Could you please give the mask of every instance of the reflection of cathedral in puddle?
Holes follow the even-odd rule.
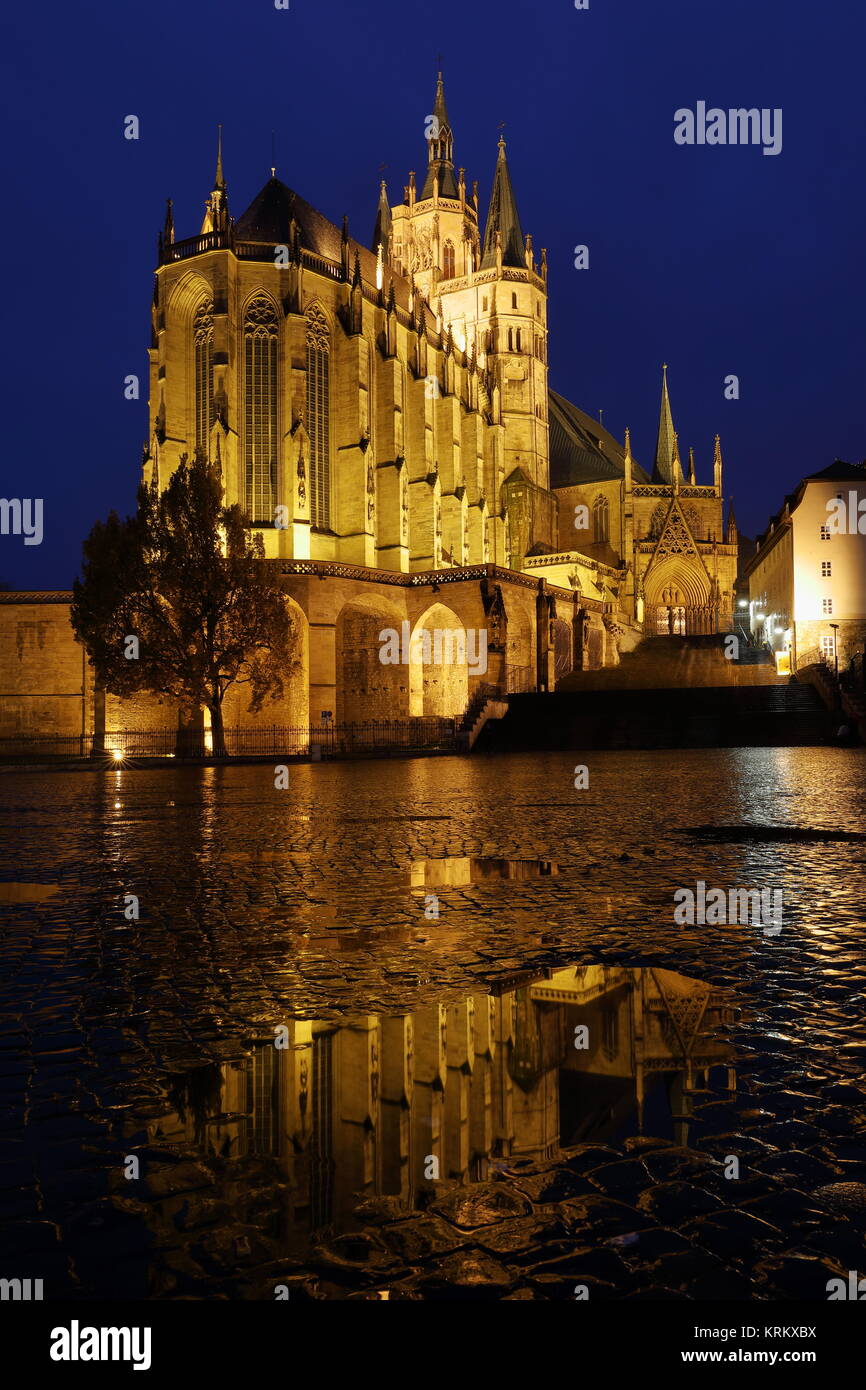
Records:
[[[589,966],[563,970],[497,997],[481,995],[395,1017],[361,1016],[339,1028],[308,1021],[292,1022],[285,1051],[264,1042],[245,1060],[191,1075],[179,1093],[178,1128],[208,1151],[228,1157],[256,1154],[275,1158],[287,1183],[290,1224],[303,1229],[344,1226],[359,1200],[377,1193],[395,1195],[411,1206],[430,1177],[470,1182],[486,1178],[491,1161],[512,1156],[549,1157],[560,1147],[586,1139],[615,1140],[640,1131],[688,1142],[692,1092],[708,1084],[711,1067],[726,1068],[717,1084],[734,1089],[730,1046],[712,1035],[735,1016],[727,995],[670,971]],[[581,1025],[587,1026],[586,1048],[575,1046]],[[165,1138],[179,1137],[164,1120],[160,1127]]]

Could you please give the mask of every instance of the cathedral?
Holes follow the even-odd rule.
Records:
[[[455,161],[455,142],[440,72],[427,121],[423,173],[412,172],[395,203],[382,181],[370,244],[335,224],[272,173],[246,210],[233,214],[219,140],[214,181],[197,234],[178,239],[170,199],[159,238],[149,355],[149,430],[142,475],[164,488],[181,458],[203,453],[220,473],[227,504],[240,503],[279,573],[297,634],[297,668],[279,705],[252,715],[236,686],[226,698],[225,725],[293,725],[463,715],[481,692],[551,691],[565,673],[613,665],[647,634],[720,633],[731,625],[738,538],[732,511],[725,525],[720,445],[716,437],[712,482],[698,482],[693,452],[682,464],[665,375],[655,456],[651,474],[598,422],[548,387],[548,260],[523,230],[504,140],[500,137],[485,218],[476,184]],[[164,701],[107,697],[82,700],[82,728],[171,728],[180,714]],[[416,638],[444,633],[483,633],[487,669],[469,670],[457,641],[452,662],[418,660]],[[382,632],[411,633],[407,662],[382,664]],[[15,708],[15,728],[43,726],[27,702]]]

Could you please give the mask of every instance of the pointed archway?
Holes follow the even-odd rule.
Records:
[[[409,671],[410,715],[440,716],[449,717],[462,715],[468,703],[469,666],[468,661],[467,634],[460,617],[442,603],[436,602],[423,613],[415,625],[411,636]]]
[[[713,602],[714,587],[677,497],[673,495],[655,549],[643,577],[644,619],[649,630],[656,633],[682,636],[716,631],[716,617]]]

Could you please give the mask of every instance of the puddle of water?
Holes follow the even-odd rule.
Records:
[[[0,884],[0,903],[10,903],[39,902],[59,892],[59,886],[55,884],[43,884],[4,882]]]
[[[226,1163],[212,1187],[186,1196],[192,1207],[216,1197],[231,1204],[228,1229],[256,1205],[259,1187],[285,1184],[273,1234],[282,1253],[303,1259],[315,1241],[364,1228],[363,1201],[388,1195],[408,1212],[424,1206],[436,1178],[468,1185],[486,1180],[494,1169],[556,1156],[560,1148],[586,1140],[615,1143],[641,1131],[687,1145],[692,1127],[692,1095],[728,1094],[735,1086],[731,1045],[719,1034],[738,1016],[731,994],[668,970],[590,965],[516,976],[508,988],[396,1016],[368,1013],[340,1026],[312,1020],[292,1020],[280,1049],[269,1034],[240,1059],[177,1076],[171,1094],[172,1113],[148,1121],[151,1141],[178,1148],[193,1144],[205,1159],[218,1158]]]
[[[462,887],[477,882],[501,880],[527,880],[557,876],[559,866],[551,861],[498,858],[446,857],[412,861],[409,879],[412,890],[434,887]]]

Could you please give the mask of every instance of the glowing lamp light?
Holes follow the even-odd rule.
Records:
[[[748,607],[748,600],[739,600],[739,608],[744,609]]]
[[[112,756],[115,761],[122,761],[123,757],[123,753],[118,749],[114,749],[112,752]]]

